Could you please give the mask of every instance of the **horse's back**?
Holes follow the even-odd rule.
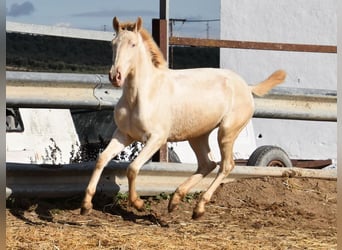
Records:
[[[176,70],[170,70],[170,76],[169,80],[174,81],[168,83],[173,85],[173,93],[168,99],[172,102],[171,109],[173,122],[171,136],[170,140],[183,140],[192,137],[198,136],[211,130],[218,125],[225,116],[237,105],[241,105],[237,98],[243,98],[248,112],[253,109],[253,102],[250,90],[245,82],[240,76],[229,70],[209,68],[200,68],[198,69]]]
[[[235,105],[231,103],[232,99],[241,98],[245,100],[246,104],[253,101],[252,95],[249,87],[242,77],[230,70],[225,69],[207,68],[195,68],[197,69],[175,70],[169,70],[170,77],[166,84],[172,85],[172,92],[171,102],[176,102],[172,99],[175,98],[178,102],[193,103],[189,105],[203,109],[202,105],[213,108],[217,105]]]
[[[169,70],[170,77],[174,84],[186,87],[195,88],[202,88],[206,89],[206,86],[212,88],[224,85],[227,86],[227,85],[239,87],[244,89],[247,85],[244,79],[233,71],[227,69],[207,68],[194,68],[192,69],[185,69]]]

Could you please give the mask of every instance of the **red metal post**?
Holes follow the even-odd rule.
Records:
[[[165,19],[153,19],[152,22],[152,35],[156,43],[157,43],[161,50],[163,54],[165,59],[167,60],[167,49],[168,51],[167,44],[168,35],[167,32],[167,20]],[[152,161],[168,162],[168,152],[167,143],[160,148],[160,150],[153,156]]]

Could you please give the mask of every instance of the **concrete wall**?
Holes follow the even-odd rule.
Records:
[[[337,45],[337,17],[336,12],[337,0],[240,0],[221,0],[221,39],[263,42],[272,42],[325,45]],[[337,55],[333,54],[252,50],[230,49],[221,49],[221,68],[229,68],[243,76],[249,84],[254,84],[264,79],[275,70],[281,68],[286,70],[288,74],[287,80],[282,86],[287,87],[329,89],[336,90],[337,80]],[[288,152],[291,158],[308,159],[320,159],[331,158],[336,159],[337,155],[336,145],[337,139],[336,123],[329,122],[296,121],[288,120],[266,119],[254,119],[253,122],[257,146],[269,144],[280,146]]]
[[[69,109],[41,109],[19,108],[20,114],[23,124],[24,130],[21,132],[10,132],[6,133],[6,162],[28,163],[47,164],[66,164],[70,163],[71,153],[79,150],[78,145],[80,144],[73,122]]]

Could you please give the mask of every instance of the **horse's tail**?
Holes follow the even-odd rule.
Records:
[[[258,96],[262,96],[268,93],[272,88],[281,83],[285,80],[286,76],[286,72],[283,70],[277,70],[265,80],[261,82],[256,85],[250,86],[251,92],[256,95]]]

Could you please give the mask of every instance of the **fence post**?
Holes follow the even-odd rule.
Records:
[[[163,54],[165,59],[167,60],[168,53],[167,40],[168,42],[167,25],[167,20],[165,19],[153,19],[152,22],[152,35],[155,41],[158,45],[160,48]],[[167,144],[164,144],[160,149],[153,157],[152,159],[153,161],[168,162],[168,151]]]

